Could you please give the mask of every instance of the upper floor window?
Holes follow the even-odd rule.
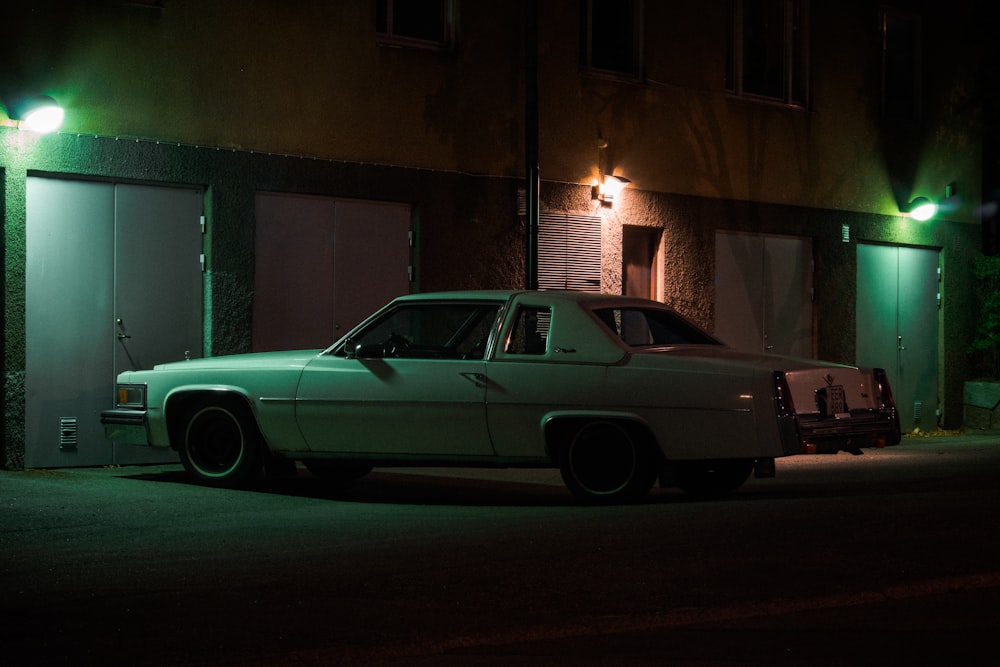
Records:
[[[921,105],[920,21],[918,16],[886,10],[881,16],[882,64],[882,116],[889,120],[914,121],[920,117]]]
[[[775,101],[790,105],[804,107],[808,105],[808,0],[731,0],[732,13],[730,27],[729,54],[726,77],[727,90],[737,95]]]
[[[584,68],[593,72],[639,80],[642,78],[642,18],[643,0],[582,0],[581,35],[581,58]]]
[[[448,50],[454,46],[454,0],[376,0],[376,31],[378,44],[394,46],[405,46],[437,50]]]

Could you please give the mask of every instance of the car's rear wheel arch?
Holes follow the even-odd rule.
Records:
[[[644,497],[652,486],[662,460],[662,455],[650,430],[641,421],[618,416],[581,415],[553,419],[546,423],[545,431],[548,454],[553,462],[559,467],[566,485],[574,495],[586,502],[597,503],[631,502]]]
[[[585,425],[600,421],[614,424],[625,430],[631,437],[656,454],[658,460],[662,460],[662,453],[654,436],[648,426],[638,418],[617,415],[613,416],[596,415],[582,415],[562,416],[550,418],[545,424],[544,429],[546,448],[547,454],[553,463],[558,463],[561,448],[570,444],[574,436]]]

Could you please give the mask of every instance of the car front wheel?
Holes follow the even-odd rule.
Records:
[[[183,420],[181,443],[178,448],[181,461],[186,470],[201,483],[213,486],[230,488],[238,486],[259,475],[262,469],[262,443],[255,424],[248,408],[236,399],[226,399],[198,405],[188,411]]]
[[[621,424],[608,421],[598,421],[585,424],[576,431],[560,451],[560,470],[566,487],[578,498],[588,503],[607,504],[639,501],[647,495],[656,478],[655,460],[650,446],[643,440],[638,438]]]

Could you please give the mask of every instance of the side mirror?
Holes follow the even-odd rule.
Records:
[[[352,339],[348,338],[344,344],[344,354],[346,359],[379,359],[385,356],[382,344],[369,344],[357,343]]]

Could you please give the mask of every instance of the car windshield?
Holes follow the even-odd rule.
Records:
[[[421,358],[430,359],[482,359],[500,304],[477,302],[473,303],[406,303],[392,309],[364,329],[353,335],[346,345],[360,356],[369,357]],[[341,356],[347,354],[346,348],[335,352]]]
[[[648,308],[629,308],[604,308],[594,310],[594,314],[606,327],[626,344],[632,347],[643,347],[685,345],[716,345],[721,344],[710,335],[676,314],[667,310]]]

